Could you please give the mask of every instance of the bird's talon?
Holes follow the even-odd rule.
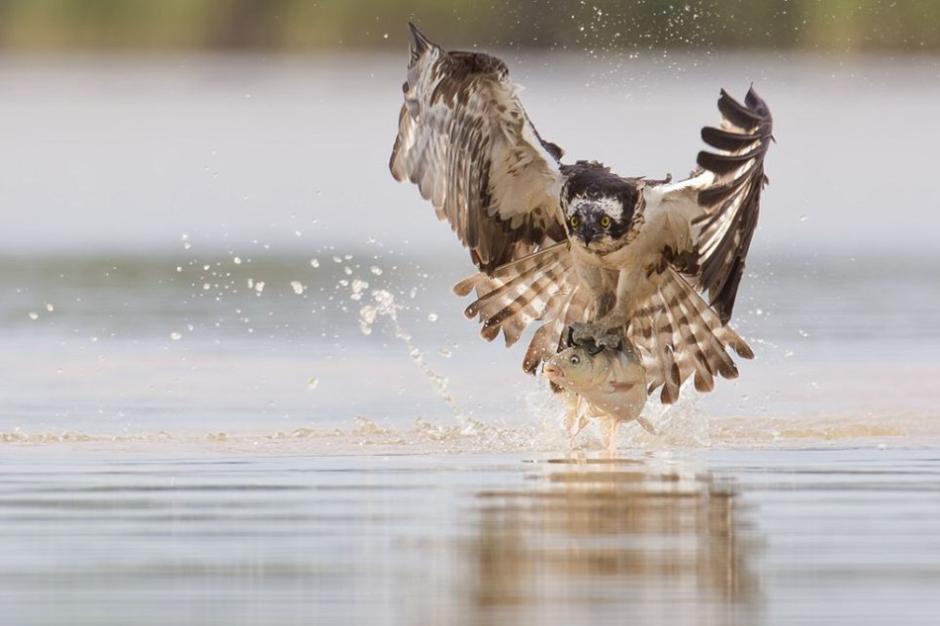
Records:
[[[596,343],[601,349],[606,348],[616,351],[622,350],[623,344],[622,338],[617,333],[606,333],[596,339]]]
[[[601,327],[594,323],[576,322],[569,327],[566,339],[569,347],[576,346],[583,348],[592,354],[596,354],[607,348],[614,350],[620,350],[623,344],[620,335],[609,331],[605,328]]]

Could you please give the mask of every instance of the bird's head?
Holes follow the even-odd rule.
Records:
[[[618,248],[628,243],[638,205],[643,200],[636,180],[622,178],[613,174],[605,167],[588,164],[570,176],[563,193],[563,205],[568,233],[572,240],[595,252],[607,252]]]
[[[570,236],[592,251],[606,251],[619,247],[630,230],[634,213],[634,205],[624,206],[622,199],[614,196],[576,197],[569,202],[567,210],[567,224]]]

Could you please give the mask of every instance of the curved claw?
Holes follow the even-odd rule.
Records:
[[[566,339],[569,347],[576,346],[583,348],[591,355],[598,354],[606,348],[619,351],[623,346],[623,341],[619,334],[610,332],[594,323],[580,322],[573,322],[569,328]]]
[[[623,340],[617,333],[607,333],[595,339],[597,346],[599,346],[599,351],[608,348],[615,351],[620,351],[623,347]]]

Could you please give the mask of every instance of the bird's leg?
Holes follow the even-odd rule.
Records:
[[[619,349],[621,340],[620,335],[616,333],[617,325],[611,325],[609,321],[616,308],[616,298],[614,293],[606,293],[598,296],[596,300],[596,312],[601,317],[593,322],[574,322],[569,329],[568,338],[569,345],[576,345],[592,351],[599,351],[605,348]]]
[[[621,271],[617,279],[616,289],[614,293],[606,293],[598,297],[596,304],[597,319],[589,323],[574,323],[571,328],[570,339],[577,345],[590,349],[594,347],[601,349],[608,347],[615,350],[621,348],[623,328],[628,325],[633,316],[635,304],[649,286],[649,281],[644,272],[632,271]]]
[[[601,424],[604,440],[605,449],[607,453],[613,455],[617,449],[617,436],[619,432],[620,421],[612,418],[603,420]]]
[[[622,346],[622,337],[619,331],[627,322],[621,320],[621,316],[606,315],[594,322],[573,322],[569,331],[569,343],[575,345],[586,348],[590,351],[608,348],[618,351]]]
[[[569,437],[569,447],[572,451],[575,447],[575,439],[588,423],[588,418],[579,411],[580,403],[578,396],[573,393],[568,393],[566,399],[567,411],[565,417],[564,425],[565,431]]]

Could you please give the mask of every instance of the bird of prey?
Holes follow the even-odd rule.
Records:
[[[751,87],[742,105],[722,89],[717,105],[722,117],[720,128],[705,127],[700,136],[714,151],[699,151],[696,170],[684,181],[621,177],[597,161],[561,162],[563,150],[541,137],[526,114],[505,64],[494,56],[473,52],[445,51],[410,24],[412,38],[398,132],[389,164],[394,179],[414,182],[468,249],[479,272],[455,285],[457,295],[477,294],[465,314],[481,319],[481,335],[490,341],[502,331],[508,346],[516,342],[529,324],[538,321],[522,366],[532,374],[541,362],[572,341],[604,347],[625,338],[639,350],[648,374],[649,393],[662,386],[661,401],[674,403],[683,382],[692,376],[698,391],[712,390],[716,375],[733,379],[738,372],[727,348],[744,358],[754,357],[749,345],[728,325],[758,217],[761,190],[766,183],[764,157],[773,138],[771,112]]]

